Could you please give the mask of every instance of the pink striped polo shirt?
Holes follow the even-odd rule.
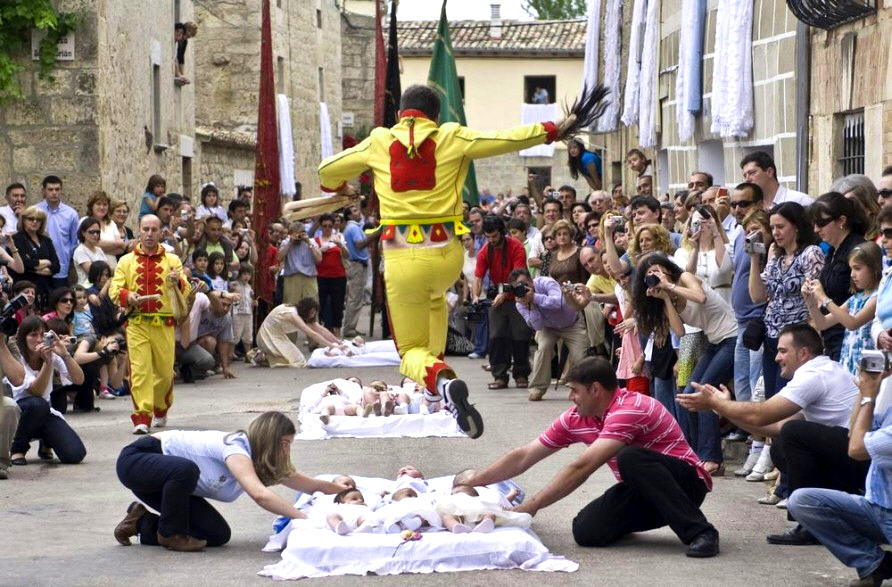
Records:
[[[544,446],[555,448],[564,448],[579,441],[589,445],[599,438],[612,439],[630,445],[646,448],[683,461],[694,467],[708,489],[712,489],[712,478],[703,468],[697,456],[686,441],[678,424],[660,402],[648,396],[618,388],[602,419],[595,417],[586,418],[579,415],[576,406],[571,407],[555,420],[552,424],[538,439]],[[617,480],[622,481],[614,456],[607,462]]]

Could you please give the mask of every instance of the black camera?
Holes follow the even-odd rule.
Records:
[[[491,306],[491,301],[487,299],[488,300],[482,300],[478,302],[469,304],[467,310],[465,318],[467,322],[476,323],[483,322],[487,316],[489,307]]]
[[[645,284],[648,288],[653,288],[660,284],[660,280],[658,276],[651,274],[645,276],[644,280]]]
[[[14,316],[17,311],[28,305],[28,300],[24,294],[20,293],[11,300],[0,312],[0,332],[8,336],[14,336],[18,329],[18,324]]]
[[[518,297],[524,297],[529,291],[529,286],[524,283],[518,283],[516,284],[504,284],[490,285],[487,289],[487,297],[491,300],[495,298],[498,295],[503,293],[512,294]]]

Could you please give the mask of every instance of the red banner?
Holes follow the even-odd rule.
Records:
[[[262,12],[260,77],[257,131],[255,155],[254,194],[252,218],[252,225],[256,234],[255,245],[257,249],[259,262],[254,274],[255,282],[255,296],[272,304],[275,287],[275,276],[268,270],[267,259],[269,243],[268,226],[281,216],[281,199],[275,93],[269,0],[262,0]]]

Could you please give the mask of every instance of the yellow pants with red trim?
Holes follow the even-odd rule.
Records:
[[[450,369],[442,359],[446,344],[448,315],[445,293],[459,278],[462,269],[464,251],[458,238],[453,238],[450,243],[442,247],[424,248],[389,248],[384,250],[384,270],[388,312],[393,336],[401,358],[400,372],[436,393],[436,375],[443,369]]]
[[[173,375],[175,351],[175,327],[164,324],[153,324],[151,319],[142,320],[139,316],[129,322],[126,328],[126,335],[130,367],[131,397],[134,407],[134,412],[131,416],[134,425],[143,424],[151,426],[153,414],[161,417],[165,416],[173,401]]]

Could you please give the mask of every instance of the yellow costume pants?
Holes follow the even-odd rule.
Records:
[[[131,383],[131,396],[134,406],[134,412],[131,416],[134,425],[143,424],[151,427],[153,415],[164,417],[173,401],[173,375],[175,351],[175,327],[164,324],[153,324],[151,319],[143,319],[138,315],[128,323],[126,330]]]
[[[459,240],[455,237],[446,246],[431,248],[387,248],[384,252],[384,265],[388,312],[393,336],[401,358],[400,372],[436,393],[436,375],[446,368],[449,377],[456,376],[442,359],[446,344],[448,311],[444,293],[459,279],[463,263],[463,249]]]

